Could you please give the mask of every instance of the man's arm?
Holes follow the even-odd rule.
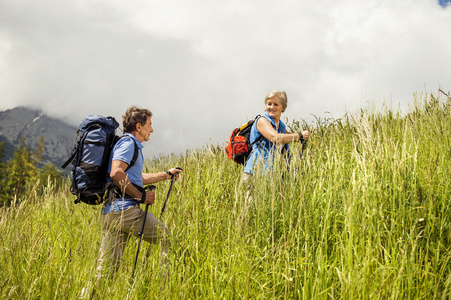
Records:
[[[157,173],[143,173],[142,176],[143,180],[143,184],[146,185],[156,183],[165,180],[170,180],[172,176],[166,172],[159,172]],[[181,170],[176,168],[171,168],[173,169],[168,170],[169,173],[177,175],[176,176],[175,180],[177,180]]]
[[[127,174],[125,172],[128,166],[128,164],[122,161],[118,160],[113,160],[111,168],[110,177],[119,188],[128,195],[139,200],[143,199],[142,198],[142,193],[132,184],[128,178]],[[155,191],[146,191],[146,197],[144,203],[147,204],[153,204],[155,200]],[[148,182],[144,184],[149,184]]]

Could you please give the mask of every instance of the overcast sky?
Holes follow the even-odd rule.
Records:
[[[413,93],[436,92],[439,87],[448,92],[451,88],[451,9],[450,0],[317,0],[313,1],[299,0],[278,1],[258,0],[158,0],[63,0],[0,0],[0,111],[23,105],[41,109],[50,116],[61,118],[76,126],[88,114],[112,115],[122,122],[121,116],[128,106],[135,105],[152,110],[155,133],[145,145],[145,156],[180,152],[210,144],[221,144],[227,140],[233,128],[264,111],[264,96],[273,89],[286,90],[288,97],[288,106],[283,118],[313,120],[312,116],[337,118],[369,104],[380,108],[385,103],[396,110],[400,107],[405,111],[412,103]]]

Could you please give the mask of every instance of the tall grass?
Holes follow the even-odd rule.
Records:
[[[451,119],[449,103],[427,94],[415,98],[409,113],[401,115],[387,108],[380,112],[369,109],[346,115],[340,119],[318,119],[312,125],[295,120],[289,125],[294,128],[307,127],[312,132],[309,144],[301,159],[299,145],[292,146],[290,170],[286,172],[277,167],[265,176],[258,174],[247,185],[241,181],[242,169],[227,158],[222,146],[208,145],[201,149],[181,155],[162,156],[147,163],[146,170],[151,172],[166,170],[170,165],[184,168],[183,176],[175,183],[163,219],[171,230],[170,276],[163,290],[159,272],[159,245],[152,245],[146,265],[139,264],[133,281],[131,275],[138,239],[129,240],[121,267],[115,277],[102,279],[93,298],[110,299],[180,298],[186,299],[446,299],[450,297],[451,271],[451,206]],[[95,270],[101,236],[99,218],[100,208],[74,203],[67,185],[59,190],[49,187],[44,195],[31,195],[0,211],[1,246],[0,251],[0,298],[5,299],[76,299],[87,284],[95,282]],[[170,183],[158,183],[157,204],[151,209],[158,217]],[[144,261],[147,243],[140,251],[140,261]]]

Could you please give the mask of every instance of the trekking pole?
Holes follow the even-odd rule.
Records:
[[[167,196],[163,205],[160,215],[159,219],[161,220],[162,214],[163,216],[164,210],[165,208],[170,195],[175,177],[177,173],[175,173],[171,175],[171,182],[170,187],[168,191]],[[145,264],[149,255],[150,255],[150,250],[152,245],[150,245],[146,254],[145,260],[144,263]],[[176,167],[176,169],[183,171],[180,167]]]
[[[300,139],[302,146],[300,154],[300,158],[302,159],[305,148],[306,150],[307,144],[307,140],[306,140],[302,137],[301,136],[301,141]]]
[[[142,236],[144,231],[147,214],[148,212],[149,204],[146,204],[145,208],[145,212],[143,217],[143,221],[141,229],[142,230],[138,233],[139,239],[138,247],[134,263],[134,265],[131,277],[133,278],[137,263],[138,255],[139,255],[140,245],[142,240]],[[152,191],[156,189],[156,186],[152,185],[149,186],[144,189],[147,189],[148,191]]]
[[[171,192],[174,180],[177,173],[175,173],[171,175],[171,181],[170,188],[169,188],[167,196],[163,205],[159,219],[161,219],[162,216],[164,212],[167,202],[169,198],[170,192]],[[176,167],[176,169],[183,171],[180,167]]]

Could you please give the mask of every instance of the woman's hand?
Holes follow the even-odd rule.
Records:
[[[307,131],[302,131],[301,133],[301,131],[298,133],[301,138],[302,135],[302,139],[300,139],[301,143],[303,138],[303,140],[307,141],[309,138],[309,131],[305,130]]]

